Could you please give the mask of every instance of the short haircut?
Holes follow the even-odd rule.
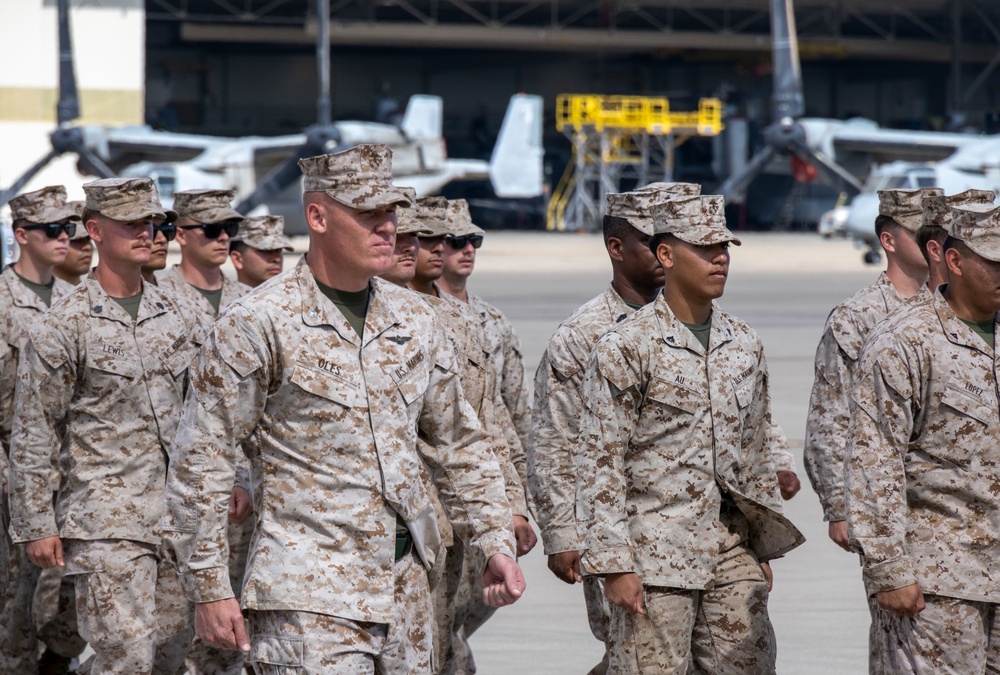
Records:
[[[892,217],[884,215],[880,215],[876,217],[875,224],[875,230],[876,236],[880,238],[883,233],[884,232],[891,227],[901,227]]]
[[[27,220],[23,218],[19,218],[14,220],[11,227],[13,231],[27,226],[30,224]]]
[[[955,249],[964,255],[967,255],[971,251],[962,240],[955,238],[949,235],[946,238],[943,245],[943,251],[946,252],[951,249]]]
[[[90,220],[100,215],[99,211],[94,209],[84,208],[82,215],[82,221],[81,225],[86,228],[86,223]]]
[[[928,249],[928,245],[931,241],[935,241],[942,246],[948,237],[947,231],[943,228],[935,226],[922,225],[917,232],[916,237],[917,243],[926,262],[930,263]]]
[[[633,228],[631,224],[627,219],[617,216],[605,215],[603,218],[602,228],[604,242],[606,243],[612,238],[624,239]]]
[[[241,240],[232,240],[230,243],[230,247],[229,249],[230,253],[236,251],[242,254],[244,253],[248,246]]]
[[[661,244],[668,243],[672,243],[676,238],[673,233],[666,232],[654,234],[649,241],[649,247],[655,258],[658,249]]]

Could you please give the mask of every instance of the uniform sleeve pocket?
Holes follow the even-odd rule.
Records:
[[[945,389],[942,399],[942,404],[953,409],[962,414],[988,425],[991,423],[993,415],[992,407],[971,393],[963,390],[954,385],[950,385]]]
[[[356,386],[337,376],[320,369],[308,366],[298,362],[295,366],[291,379],[292,382],[307,392],[339,404],[347,408],[351,408],[355,406],[358,396],[358,391]]]
[[[248,662],[294,668],[303,668],[304,638],[289,636],[255,635],[252,647],[247,659]]]
[[[752,383],[737,387],[735,391],[735,394],[739,408],[744,409],[750,406],[753,398],[754,391],[753,383]]]
[[[658,377],[651,378],[647,391],[646,398],[650,400],[694,414],[698,412],[701,405],[700,397],[695,391],[681,383],[668,381]]]

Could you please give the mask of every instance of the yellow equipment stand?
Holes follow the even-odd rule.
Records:
[[[715,136],[723,129],[721,100],[713,98],[701,98],[697,112],[673,112],[666,97],[618,96],[564,94],[557,97],[556,129],[570,137],[575,155],[550,198],[547,210],[547,230],[599,230],[605,211],[604,193],[618,191],[623,178],[634,178],[639,186],[658,180],[670,181],[673,169],[675,148],[693,136]]]

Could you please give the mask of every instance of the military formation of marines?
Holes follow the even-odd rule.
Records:
[[[777,650],[767,608],[774,561],[805,541],[781,508],[801,487],[785,434],[773,419],[763,343],[752,328],[720,307],[737,238],[726,226],[722,200],[689,183],[659,183],[608,196],[602,232],[614,275],[610,286],[563,322],[549,341],[535,375],[532,405],[517,334],[502,312],[466,288],[484,237],[464,200],[425,197],[393,184],[388,147],[367,145],[300,161],[309,248],[295,267],[282,273],[284,255],[293,251],[279,216],[242,217],[227,190],[180,191],[165,209],[150,178],[106,179],[85,184],[86,202],[73,204],[60,186],[21,195],[10,202],[20,259],[1,273],[0,406],[4,534],[0,552],[0,673],[66,673],[88,644],[94,653],[78,673],[476,673],[468,638],[500,607],[514,603],[526,589],[517,560],[537,543],[528,515],[536,518],[551,572],[569,584],[582,582],[591,629],[606,651],[591,673],[774,673]],[[817,354],[804,457],[834,542],[860,554],[872,617],[871,672],[980,672],[1000,666],[991,634],[998,593],[990,565],[997,539],[1000,416],[993,337],[1000,296],[1000,215],[989,192],[883,191],[876,228],[889,262],[885,275],[831,312]],[[169,241],[180,246],[180,264],[165,270]],[[230,259],[238,281],[221,272]]]

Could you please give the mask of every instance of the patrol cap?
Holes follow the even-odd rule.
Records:
[[[128,222],[148,218],[160,218],[172,223],[178,217],[176,212],[165,208],[161,205],[155,183],[151,178],[143,178],[116,178],[102,179],[84,184],[83,188],[86,195],[86,209],[95,211],[108,218],[124,222]]]
[[[950,236],[963,242],[970,249],[985,259],[995,262],[1000,262],[1000,206],[979,203],[955,206],[952,211],[952,219],[948,231]]]
[[[464,199],[448,200],[446,221],[452,236],[461,237],[472,235],[484,235],[486,231],[473,223],[468,202]]]
[[[217,189],[193,189],[174,193],[173,206],[179,216],[189,218],[200,224],[211,224],[237,220],[243,220],[244,216],[232,208],[231,204],[235,196],[235,190]]]
[[[79,219],[82,221],[83,212],[85,207],[85,201],[80,200],[68,201],[66,204],[74,209]],[[72,241],[80,240],[89,238],[89,234],[85,227],[77,227],[73,236],[69,239]]]
[[[294,250],[289,239],[284,235],[284,217],[279,215],[264,215],[260,216],[248,217],[240,222],[239,230],[234,240],[261,251],[271,251],[281,249],[290,252]]]
[[[647,235],[652,236],[654,228],[653,218],[651,214],[651,207],[660,202],[671,199],[696,196],[700,195],[701,185],[689,183],[674,183],[656,182],[630,192],[606,194],[607,215],[626,219],[634,228]]]
[[[430,196],[417,199],[415,209],[416,217],[425,228],[425,232],[417,233],[421,237],[438,237],[453,234],[448,225],[448,201],[445,197],[437,196]]]
[[[654,234],[669,233],[688,243],[699,246],[705,246],[729,241],[740,246],[742,242],[727,228],[724,213],[724,198],[719,195],[707,195],[665,200],[651,206],[651,212],[654,222]]]
[[[400,188],[410,199],[413,206],[405,206],[398,208],[396,212],[397,218],[396,234],[412,234],[417,235],[430,233],[432,230],[421,222],[417,217],[416,208],[416,193],[413,188],[405,187]]]
[[[970,204],[993,204],[997,196],[992,191],[971,189],[954,195],[936,195],[924,197],[922,201],[923,209],[922,228],[941,228],[946,230],[951,221],[951,209],[955,206]]]
[[[916,232],[920,227],[923,221],[923,198],[933,196],[944,196],[942,188],[933,188],[878,190],[879,203],[878,212],[879,216],[886,216],[891,218],[902,227],[912,232]]]
[[[24,220],[34,224],[46,224],[55,223],[68,219],[80,221],[81,217],[77,210],[68,204],[66,200],[67,195],[64,186],[48,186],[38,190],[20,195],[10,200],[11,217],[13,221]]]
[[[403,189],[392,185],[391,151],[387,145],[363,144],[338,153],[321,155],[298,160],[298,165],[303,175],[303,192],[323,192],[332,199],[352,209],[363,211],[399,205],[403,206],[412,204],[412,200]]]

